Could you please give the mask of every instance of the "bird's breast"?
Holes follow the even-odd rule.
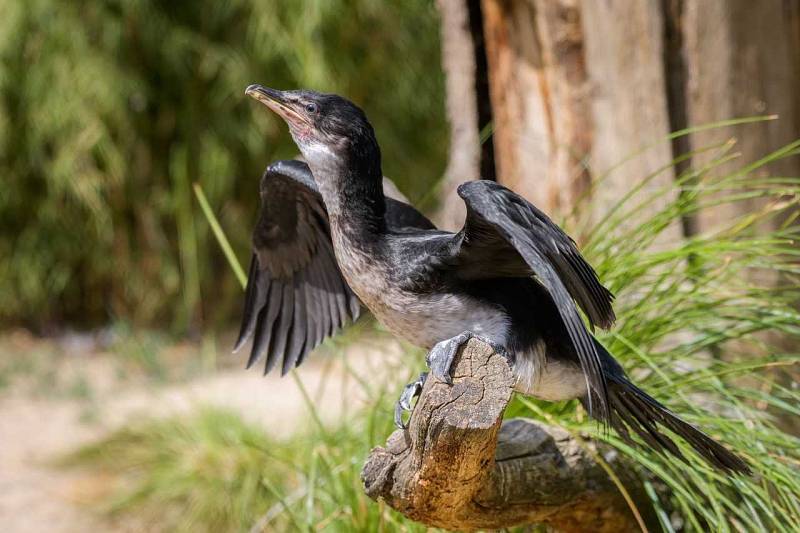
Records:
[[[389,331],[413,345],[429,349],[438,342],[468,331],[502,344],[506,341],[510,321],[505,313],[498,307],[464,294],[442,291],[411,290],[407,288],[412,285],[397,277],[397,268],[393,261],[364,252],[355,247],[335,242],[336,255],[344,278],[361,301]]]

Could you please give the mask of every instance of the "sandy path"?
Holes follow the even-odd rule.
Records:
[[[211,405],[229,408],[242,414],[245,419],[264,425],[272,436],[286,436],[308,422],[308,413],[300,390],[293,379],[271,375],[263,378],[258,371],[227,370],[182,384],[154,386],[120,387],[114,381],[110,356],[97,356],[64,363],[68,366],[78,365],[96,393],[94,399],[95,410],[91,421],[85,420],[86,404],[78,399],[52,398],[37,398],[11,391],[0,394],[0,527],[4,533],[25,533],[45,531],[59,533],[109,530],[110,526],[77,502],[89,499],[100,483],[84,474],[48,467],[48,461],[129,422],[143,417],[160,416],[188,411],[200,405]],[[346,412],[366,400],[352,377],[347,373],[339,356],[330,361],[318,356],[312,358],[298,373],[305,387],[317,401],[319,417],[325,422],[334,422]],[[347,349],[347,364],[374,386],[384,386],[399,390],[398,376],[387,370],[386,362],[397,364],[402,352],[398,344],[384,340],[359,342]]]

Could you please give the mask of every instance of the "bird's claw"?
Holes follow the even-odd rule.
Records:
[[[404,412],[408,412],[412,411],[411,401],[421,393],[424,384],[428,375],[428,372],[422,372],[418,379],[406,385],[403,390],[400,397],[395,406],[394,421],[396,426],[400,429],[404,429],[407,427],[402,418]]]
[[[460,347],[470,339],[475,338],[490,345],[495,352],[511,360],[508,352],[502,345],[467,331],[448,339],[437,343],[426,356],[426,362],[432,375],[440,381],[453,385],[453,380],[451,374],[451,368],[456,355]],[[428,372],[423,372],[417,380],[405,386],[395,406],[394,421],[396,426],[401,429],[405,429],[406,425],[403,421],[403,413],[414,410],[410,402],[421,393],[424,384],[428,376]]]
[[[469,340],[473,338],[477,339],[491,346],[494,351],[511,361],[511,357],[508,351],[502,345],[468,331],[466,331],[449,339],[439,342],[431,349],[426,358],[426,361],[433,375],[438,379],[448,384],[452,385],[451,368],[454,360],[459,348]]]
[[[450,373],[451,367],[460,346],[469,340],[472,334],[462,333],[452,338],[436,343],[426,356],[426,362],[432,374],[439,380],[451,385],[453,382]]]

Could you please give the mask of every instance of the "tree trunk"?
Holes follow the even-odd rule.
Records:
[[[674,181],[674,172],[670,165],[673,155],[667,136],[671,131],[663,60],[665,51],[663,42],[664,22],[660,2],[619,0],[600,2],[586,0],[582,2],[587,63],[592,89],[592,115],[595,131],[595,141],[592,145],[590,163],[594,178],[598,179],[614,167],[625,161],[594,188],[592,199],[595,216],[600,216],[645,178],[662,169],[632,201],[651,196],[658,191],[666,191],[661,197],[627,222],[633,224],[648,219],[674,199],[677,192],[670,189]],[[677,222],[661,235],[657,243],[680,241],[683,234]]]
[[[481,341],[470,340],[454,362],[454,382],[452,386],[431,378],[427,380],[406,430],[395,431],[384,446],[373,449],[361,473],[367,494],[374,499],[382,498],[388,505],[412,519],[430,526],[461,530],[495,529],[533,523],[543,523],[559,531],[584,531],[613,532],[638,530],[640,526],[620,492],[593,457],[597,450],[595,445],[577,441],[563,430],[520,419],[502,421],[503,412],[511,396],[514,380],[506,360]],[[606,454],[606,460],[624,481],[636,501],[642,497],[640,484],[619,463],[617,454]],[[643,503],[638,508],[646,511],[651,505]],[[645,521],[652,522],[653,516],[645,515]]]
[[[499,180],[558,218],[572,210],[579,199],[590,187],[594,220],[622,198],[633,186],[686,152],[735,135],[745,161],[752,161],[800,136],[800,4],[786,0],[646,0],[482,0],[493,117],[495,154]],[[780,121],[702,132],[670,143],[666,138],[670,131],[745,115],[779,113]],[[714,220],[727,220],[754,207],[745,203],[701,212],[696,225],[670,227],[660,242],[674,242],[686,234],[710,227]],[[673,168],[665,168],[648,183],[643,194],[669,188],[676,177]],[[784,160],[764,170],[775,175],[800,175],[800,160]],[[647,218],[674,198],[674,191],[637,216],[633,222]],[[703,158],[690,162],[701,166]]]
[[[494,124],[494,144],[498,180],[551,212],[572,205],[588,188],[590,181],[586,160],[591,150],[593,135],[590,95],[585,61],[581,13],[575,0],[547,0],[523,1],[483,0],[483,9]]]
[[[480,178],[480,144],[478,118],[478,104],[476,92],[476,63],[474,53],[474,44],[470,28],[469,10],[466,1],[436,0],[441,19],[442,63],[446,76],[446,101],[448,122],[450,126],[450,147],[448,163],[439,193],[441,204],[439,211],[433,217],[439,228],[457,231],[463,223],[466,211],[463,201],[456,197],[456,188],[463,182]]]
[[[682,20],[687,68],[687,116],[690,124],[710,123],[734,117],[761,115],[777,115],[777,120],[693,133],[689,139],[693,149],[708,146],[732,137],[737,140],[736,151],[742,154],[738,160],[719,168],[717,172],[726,172],[756,160],[800,137],[800,5],[795,1],[773,0],[754,2],[747,0],[684,0]],[[722,223],[728,223],[738,215],[764,206],[762,201],[753,199],[735,204],[727,204],[707,209],[699,214],[697,227],[699,231],[710,230]],[[800,175],[800,162],[797,157],[778,161],[758,171],[753,177]],[[708,156],[697,156],[693,163],[700,166],[707,161]]]

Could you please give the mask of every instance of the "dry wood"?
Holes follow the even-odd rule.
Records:
[[[514,189],[556,218],[569,213],[593,185],[590,219],[598,220],[639,182],[662,167],[667,167],[647,183],[633,202],[653,191],[669,187],[674,179],[671,144],[666,138],[671,129],[665,87],[663,32],[664,23],[659,2],[643,2],[575,0],[482,0],[495,134],[494,138],[498,180]],[[642,221],[664,207],[676,195],[666,194],[630,218]],[[678,241],[683,233],[677,223],[661,235],[658,243]]]
[[[625,161],[593,189],[592,208],[597,215],[611,207],[643,180],[660,169],[665,169],[647,182],[640,193],[630,200],[629,207],[658,191],[665,191],[657,199],[627,220],[630,225],[650,218],[675,198],[676,193],[669,190],[674,180],[672,145],[667,139],[670,129],[664,58],[664,19],[661,2],[632,2],[624,0],[595,1],[582,0],[583,26],[586,43],[586,61],[592,94],[592,115],[594,119],[594,138],[590,160],[593,177],[597,178]],[[682,227],[676,222],[659,236],[655,245],[679,242],[682,236]]]
[[[482,0],[486,47],[495,130],[494,140],[498,179],[558,218],[574,207],[577,199],[593,182],[591,215],[596,219],[647,176],[666,166],[628,205],[656,191],[666,190],[676,177],[670,161],[686,152],[736,137],[743,158],[717,170],[722,173],[757,159],[798,137],[800,123],[800,9],[797,2],[782,0],[669,0],[638,2],[619,0]],[[683,228],[674,223],[655,244],[676,243],[685,234],[709,230],[742,214],[764,206],[764,201],[756,199],[704,209]],[[777,114],[777,121],[697,132],[672,144],[665,138],[671,130],[743,116]],[[796,176],[800,171],[800,159],[788,157],[761,170],[760,175]],[[673,190],[639,212],[632,222],[646,219],[676,197]],[[700,168],[719,153],[708,152],[678,168]],[[596,181],[623,161],[601,184]]]
[[[447,385],[431,377],[425,385],[407,429],[395,431],[384,446],[373,449],[361,473],[367,494],[374,499],[382,498],[388,505],[412,519],[427,525],[454,530],[492,529],[524,524],[543,523],[559,531],[636,531],[639,527],[619,491],[586,449],[563,430],[521,419],[501,420],[512,392],[513,377],[506,360],[480,341],[470,340],[456,360],[453,386]],[[614,454],[607,454],[606,459],[616,471],[621,472],[627,486],[637,495],[637,483],[625,475]]]

